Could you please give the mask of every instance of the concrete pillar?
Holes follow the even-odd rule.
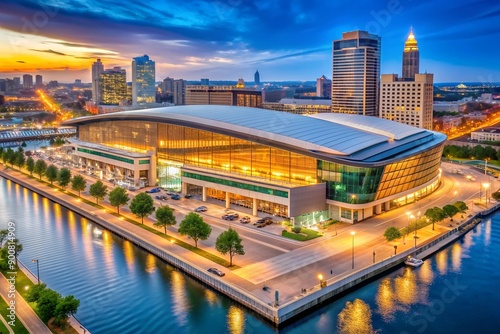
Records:
[[[148,177],[149,186],[155,186],[157,183],[157,158],[153,151],[148,151],[148,153],[151,153],[150,160],[150,167],[148,171],[148,173],[149,179]]]
[[[257,216],[258,212],[258,200],[255,198],[253,198],[252,213],[255,216]]]
[[[380,214],[381,212],[381,204],[378,204],[374,206],[374,210],[375,214]]]
[[[181,193],[186,194],[187,194],[188,189],[187,191],[188,186],[187,188],[188,184],[183,182],[181,184]]]
[[[390,209],[390,201],[388,201],[384,203],[384,207],[385,211],[389,211]]]
[[[230,207],[230,194],[231,193],[227,192],[225,194],[225,206],[228,210]]]
[[[207,189],[206,187],[202,187],[202,201],[205,202],[207,201]]]

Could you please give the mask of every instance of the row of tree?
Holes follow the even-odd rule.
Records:
[[[484,159],[500,160],[500,150],[498,151],[491,146],[487,146],[477,145],[473,147],[468,146],[446,145],[443,150],[443,157],[449,158],[451,159],[455,158],[462,159],[471,159],[486,160]]]

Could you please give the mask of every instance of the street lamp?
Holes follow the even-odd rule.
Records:
[[[490,185],[489,183],[484,183],[482,184],[485,189],[485,203],[487,207],[488,204],[488,189]]]
[[[322,288],[326,286],[325,282],[323,280],[323,276],[322,274],[318,274],[318,278],[320,283],[320,288]]]
[[[355,232],[353,231],[351,232],[352,238],[352,269],[354,269],[354,240]]]
[[[37,266],[37,284],[40,284],[39,266],[39,260],[37,259],[32,259],[31,261],[32,263],[36,262]]]
[[[398,254],[397,253],[397,245],[394,245],[394,255]]]

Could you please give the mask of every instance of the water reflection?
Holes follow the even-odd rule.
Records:
[[[156,257],[151,254],[148,253],[146,256],[145,267],[145,271],[151,274],[155,272],[157,268],[156,263]]]
[[[384,321],[388,322],[393,320],[396,310],[395,306],[396,306],[394,295],[394,292],[392,288],[392,283],[390,278],[386,278],[380,282],[376,296],[376,302],[378,309],[378,313],[383,317]]]
[[[459,243],[455,243],[451,248],[451,259],[452,271],[455,272],[459,272],[461,267],[462,253],[462,247]]]
[[[186,296],[185,277],[180,272],[176,271],[172,271],[170,276],[171,290],[172,293],[171,296],[173,300],[172,312],[176,318],[176,322],[180,325],[185,325],[187,322],[187,317],[189,309],[189,304]]]
[[[133,271],[135,258],[134,255],[133,246],[131,242],[127,240],[124,240],[123,245],[123,250],[125,261],[130,272],[132,269]]]
[[[227,317],[227,321],[229,333],[234,334],[240,334],[244,333],[245,323],[245,315],[241,308],[237,307],[238,306],[231,305],[228,311]]]
[[[338,323],[337,327],[338,333],[347,334],[367,334],[376,333],[373,328],[372,323],[372,313],[369,305],[363,301],[359,299],[355,299],[352,303],[348,301],[345,306],[343,310],[338,314]]]

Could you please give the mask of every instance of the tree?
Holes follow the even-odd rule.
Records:
[[[461,214],[465,213],[468,209],[468,207],[465,202],[461,201],[456,201],[453,205],[458,209]],[[462,216],[463,219],[463,214]]]
[[[15,151],[14,151],[10,148],[8,148],[5,154],[6,154],[7,160],[6,162],[10,164],[11,166],[11,168],[14,164],[16,157]]]
[[[71,180],[71,171],[67,168],[61,168],[58,173],[58,175],[57,179],[59,184],[61,188],[65,189],[69,184]]]
[[[9,159],[8,154],[8,150],[2,150],[1,159],[2,157],[2,161],[6,166]]]
[[[117,207],[117,213],[119,214],[120,205],[121,206],[126,205],[129,201],[130,199],[125,189],[120,187],[115,187],[109,194],[109,200],[111,205],[115,207]]]
[[[92,197],[96,198],[96,204],[106,196],[107,192],[107,186],[102,183],[103,182],[99,180],[92,184],[89,189],[89,193]]]
[[[81,191],[84,191],[86,188],[86,181],[81,175],[77,175],[73,177],[71,181],[71,189],[74,191],[78,191],[78,195],[80,198]]]
[[[30,175],[33,175],[34,168],[35,166],[35,162],[33,158],[32,157],[28,157],[28,159],[26,161],[26,168],[29,173],[30,171]]]
[[[153,199],[147,193],[141,193],[134,197],[129,207],[131,212],[137,216],[141,218],[141,222],[143,225],[143,218],[151,214],[155,210],[154,203]]]
[[[449,217],[452,222],[453,220],[453,216],[460,211],[459,210],[459,209],[453,205],[448,204],[443,207],[443,211],[444,211],[446,217]]]
[[[156,210],[155,217],[157,221],[153,224],[155,227],[159,228],[163,227],[165,232],[166,235],[167,233],[167,227],[175,225],[177,223],[176,220],[174,213],[174,209],[173,209],[168,206],[163,206]]]
[[[500,191],[499,191],[492,193],[492,196],[495,200],[500,201]]]
[[[26,161],[24,154],[25,153],[20,152],[16,152],[15,154],[14,165],[16,165],[17,166],[19,170],[25,165]]]
[[[432,228],[434,231],[434,225],[435,223],[440,221],[446,217],[444,216],[446,216],[442,208],[437,207],[433,207],[426,210],[425,215],[432,223]]]
[[[40,283],[42,284],[36,284],[29,289],[26,299],[26,301],[31,302],[37,302],[43,292],[47,287],[45,283]]]
[[[180,235],[186,235],[193,239],[195,243],[196,248],[198,240],[206,240],[210,235],[212,230],[211,226],[204,222],[202,217],[194,212],[189,212],[185,217],[180,224],[178,231]]]
[[[49,165],[46,170],[45,175],[47,179],[50,183],[52,185],[54,180],[55,181],[56,181],[58,177],[58,168],[54,165]]]
[[[218,236],[216,240],[215,247],[217,251],[224,255],[229,254],[230,260],[230,266],[232,266],[232,259],[234,255],[245,255],[245,253],[242,243],[241,245],[242,240],[236,231],[231,228],[227,229],[229,230],[223,232]]]
[[[55,322],[58,326],[62,321],[65,321],[71,316],[75,314],[81,302],[72,295],[70,295],[59,299],[54,313],[55,318]]]
[[[401,233],[399,229],[393,226],[391,226],[386,229],[384,233],[384,236],[388,242],[390,242],[397,239],[401,237]]]
[[[55,291],[48,288],[43,290],[40,294],[37,304],[37,312],[40,317],[44,322],[48,322],[55,314],[55,311],[60,299],[61,299],[61,295]]]
[[[4,230],[0,230],[0,247],[4,246],[3,245],[4,240],[5,240],[9,233],[10,232],[6,229],[2,229]]]
[[[41,159],[38,159],[35,164],[34,169],[34,173],[38,175],[39,175],[40,180],[45,173],[47,169],[47,165],[45,161]]]
[[[21,145],[21,147],[25,148],[26,146],[27,148],[27,145],[25,141],[23,141]]]

